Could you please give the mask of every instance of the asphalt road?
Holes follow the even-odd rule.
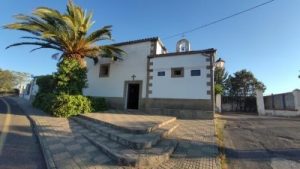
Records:
[[[4,102],[0,96],[0,169],[42,169],[46,167],[37,139],[33,133],[32,126],[31,128],[30,122],[16,103],[11,100],[5,99]],[[5,104],[5,101],[10,105]]]
[[[256,115],[227,114],[229,115],[222,115],[220,118],[226,120],[224,131],[224,139],[226,150],[226,154],[228,161],[229,169],[300,169],[300,118],[260,117]]]

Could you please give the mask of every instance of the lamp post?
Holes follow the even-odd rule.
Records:
[[[215,68],[218,68],[223,70],[224,69],[225,61],[220,58],[213,64],[213,82],[214,84],[212,85],[215,86],[215,79],[214,81],[215,73]],[[221,105],[222,104],[221,101],[221,96],[222,95],[218,94],[214,97],[213,95],[214,101],[214,112],[216,109],[216,111],[221,113],[222,110]],[[215,88],[213,87],[214,89],[212,90],[215,90]],[[212,93],[215,94],[215,92]]]
[[[220,58],[214,63],[214,67],[217,68],[219,68],[224,69],[225,61]]]

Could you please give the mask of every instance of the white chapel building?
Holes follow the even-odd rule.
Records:
[[[151,114],[172,115],[181,118],[213,118],[214,108],[214,94],[213,67],[216,53],[216,49],[196,50],[192,51],[188,40],[182,39],[177,42],[176,52],[169,53],[158,37],[136,40],[114,44],[127,53],[122,58],[122,60],[114,60],[106,58],[99,58],[99,61],[96,65],[91,59],[87,60],[88,74],[88,87],[83,90],[84,95],[91,96],[104,97],[109,107],[114,109],[129,110],[136,110]]]

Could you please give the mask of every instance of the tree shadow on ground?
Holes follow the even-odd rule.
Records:
[[[59,149],[59,145],[63,147],[62,152],[71,151],[69,158],[65,158],[64,160],[56,160],[64,164],[71,163],[71,161],[78,161],[78,159],[84,164],[90,167],[100,165],[104,165],[110,167],[115,167],[115,161],[104,159],[107,157],[103,157],[103,152],[92,146],[82,135],[80,130],[86,130],[88,129],[81,128],[76,127],[75,122],[70,119],[67,119],[70,127],[70,131],[58,131],[52,128],[55,127],[59,127],[59,124],[51,125],[43,125],[43,133],[52,133],[48,135],[44,135],[42,139],[44,139],[46,144],[45,147],[52,155],[57,157],[61,152]],[[189,159],[193,160],[209,158],[215,158],[219,155],[218,150],[218,146],[214,144],[207,142],[174,138],[171,138],[179,143],[173,154],[173,159],[180,158]],[[300,160],[300,149],[291,147],[289,148],[269,150],[263,149],[255,149],[247,150],[233,149],[224,147],[226,154],[229,158],[236,159],[243,159],[261,161],[268,161],[273,158],[282,157],[282,156],[288,159]],[[36,112],[31,115],[34,115],[44,117],[48,117],[55,118],[47,114],[45,114]],[[21,132],[25,132],[26,131],[23,127],[13,126],[12,128]],[[47,143],[52,144],[52,148],[47,147]],[[12,106],[17,106],[11,102]],[[57,149],[53,148],[53,147],[57,146]],[[27,135],[22,137],[28,137]],[[19,113],[18,115],[23,115]],[[14,133],[16,135],[20,134]],[[256,120],[255,118],[252,120]]]

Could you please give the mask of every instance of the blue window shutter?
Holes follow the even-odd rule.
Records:
[[[165,71],[161,71],[157,73],[157,76],[165,76]]]
[[[199,70],[191,70],[191,76],[200,76],[201,75],[201,71]]]

